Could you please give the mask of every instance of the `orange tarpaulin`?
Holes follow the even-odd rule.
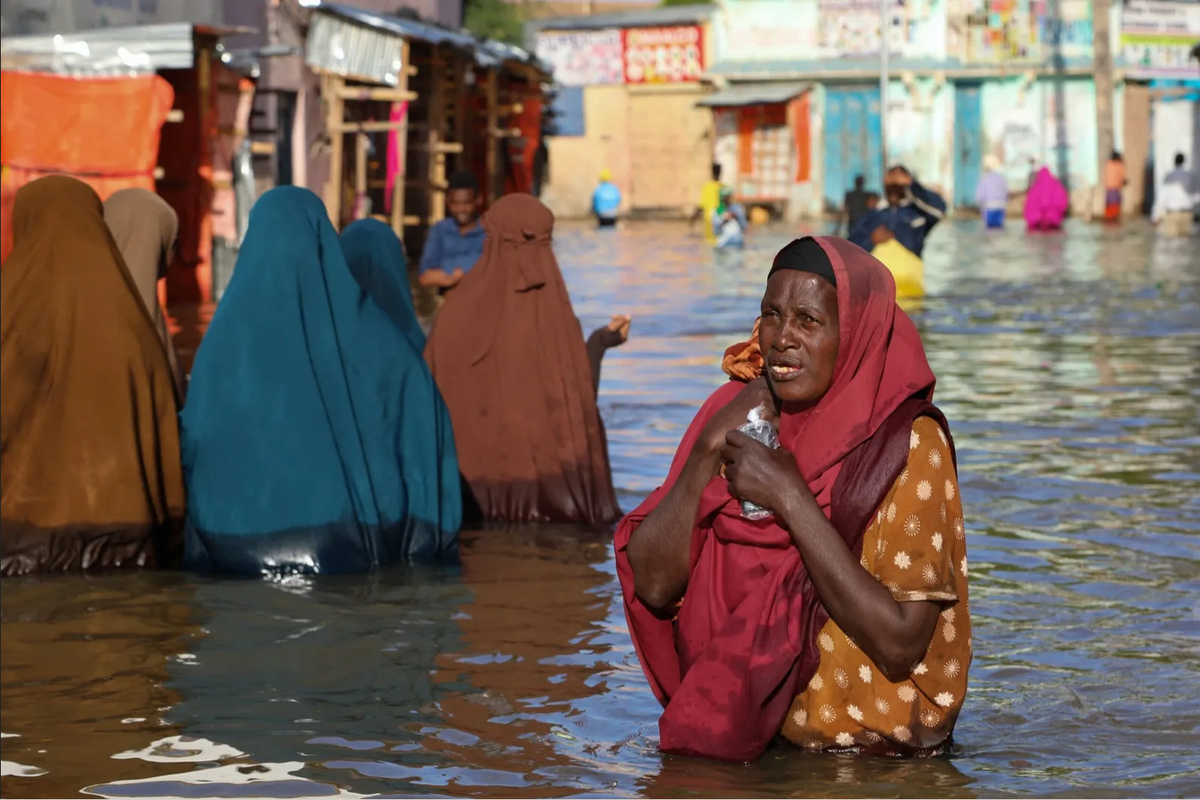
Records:
[[[175,99],[171,86],[160,77],[75,78],[46,74],[5,71],[0,74],[0,161],[3,165],[0,194],[0,258],[6,258],[12,246],[11,233],[12,202],[19,187],[49,173],[68,173],[91,184],[103,200],[121,188],[137,187],[155,190],[154,170],[158,159],[160,130]]]

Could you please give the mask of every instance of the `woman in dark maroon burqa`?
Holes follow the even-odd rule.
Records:
[[[593,332],[586,345],[552,249],[553,214],[533,196],[518,194],[503,197],[484,216],[486,236],[483,256],[446,300],[429,337],[426,356],[452,417],[461,470],[485,519],[516,522],[574,522],[597,525],[615,521],[620,515],[612,483],[605,435],[596,402],[600,360],[605,348],[624,342],[629,319],[616,317],[613,324]]]

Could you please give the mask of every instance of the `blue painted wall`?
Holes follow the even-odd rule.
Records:
[[[975,207],[977,186],[980,178],[983,153],[982,114],[982,91],[980,83],[959,83],[955,90],[954,183],[954,207]]]
[[[842,208],[845,192],[852,188],[855,175],[864,175],[868,189],[878,191],[882,188],[880,105],[879,88],[827,86],[825,86],[823,144],[824,149],[823,168],[824,196],[826,208],[832,210]]]

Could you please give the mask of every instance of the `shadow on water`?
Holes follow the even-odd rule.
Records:
[[[215,582],[168,574],[18,579],[1,582],[4,796],[210,797],[571,796],[1185,796],[1200,793],[1200,699],[1197,694],[1200,576],[1200,282],[1195,241],[1159,241],[1149,227],[1069,227],[1064,235],[1029,237],[1014,229],[993,235],[958,221],[934,232],[926,252],[929,296],[911,308],[939,378],[939,401],[955,426],[969,530],[976,659],[954,756],[922,762],[811,755],[778,746],[749,768],[665,757],[656,752],[658,711],[630,646],[611,556],[611,538],[548,527],[466,533],[460,567],[443,570],[395,569],[370,577]],[[682,226],[658,224],[605,233],[562,225],[556,248],[585,331],[619,311],[635,315],[633,339],[605,361],[601,399],[621,501],[629,509],[659,483],[686,426],[704,398],[724,380],[716,364],[725,346],[750,332],[771,256],[796,230],[756,229],[746,252],[713,254]],[[175,321],[194,342],[206,315]]]

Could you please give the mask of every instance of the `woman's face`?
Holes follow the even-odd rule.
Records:
[[[776,397],[786,403],[813,405],[822,398],[831,386],[839,348],[839,320],[837,292],[826,280],[811,273],[783,268],[770,277],[762,302],[759,342],[765,362],[769,382]]]

